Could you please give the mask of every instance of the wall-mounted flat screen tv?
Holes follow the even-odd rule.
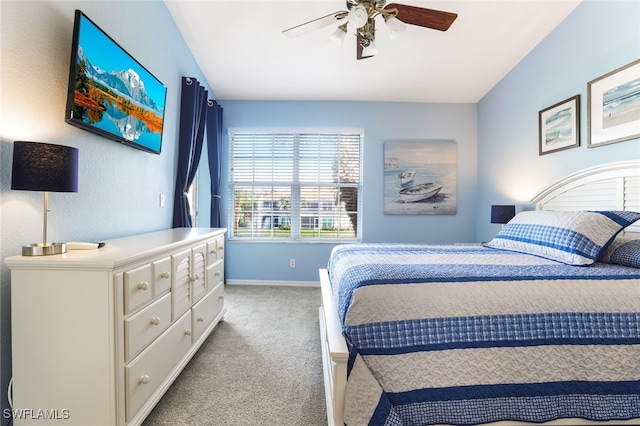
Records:
[[[84,14],[79,10],[75,10],[75,17],[66,110],[66,122],[118,142],[146,151],[158,154],[161,152],[166,94],[166,87]]]

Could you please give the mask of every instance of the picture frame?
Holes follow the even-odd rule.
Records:
[[[578,94],[539,111],[539,155],[549,154],[550,153],[577,147],[580,145],[580,95]]]
[[[457,211],[457,144],[455,140],[397,140],[384,142],[384,214],[397,215],[455,215]]]
[[[591,148],[638,138],[640,137],[640,59],[610,72],[589,82],[587,86],[588,126],[588,138],[587,147]]]

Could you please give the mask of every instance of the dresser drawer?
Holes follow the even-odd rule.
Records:
[[[193,340],[196,341],[209,326],[222,310],[224,305],[224,284],[220,284],[211,291],[199,302],[192,308],[193,334]]]
[[[189,350],[191,345],[191,315],[188,313],[183,316],[129,364],[125,368],[125,393],[126,421],[130,420],[147,401],[160,385],[167,377]]]
[[[208,263],[209,266],[214,264],[215,262],[224,258],[224,236],[223,236],[207,243]]]
[[[125,360],[127,361],[134,356],[171,325],[171,295],[167,294],[161,298],[124,321],[125,331]]]
[[[208,268],[208,275],[209,289],[215,288],[219,284],[224,282],[224,261],[220,260],[213,265]]]
[[[152,290],[151,286],[152,278],[151,264],[147,264],[140,267],[124,272],[124,303],[125,313],[130,312],[148,302],[152,299]]]
[[[153,262],[153,297],[156,297],[170,290],[171,286],[171,257],[166,258]]]

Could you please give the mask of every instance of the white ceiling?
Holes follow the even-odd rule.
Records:
[[[458,17],[448,31],[444,32],[409,25],[400,39],[390,40],[383,22],[377,22],[376,42],[379,54],[371,58],[356,61],[356,39],[350,33],[341,48],[327,41],[337,25],[326,27],[294,39],[281,34],[283,30],[346,8],[344,0],[247,1],[243,0],[164,0],[171,14],[218,100],[324,100],[476,103],[520,61],[579,4],[581,0],[460,0],[438,1],[412,0],[394,2],[457,13]]]

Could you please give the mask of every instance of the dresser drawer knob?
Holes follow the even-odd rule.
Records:
[[[185,331],[185,335],[191,335],[192,333],[191,329],[186,329]]]
[[[153,325],[159,325],[160,323],[160,318],[158,317],[153,317],[150,322]]]
[[[150,287],[149,286],[148,282],[140,282],[139,284],[138,282],[137,288],[141,290],[146,290]]]
[[[218,271],[217,270],[214,274],[214,276],[218,277],[219,276],[222,274]]]
[[[212,254],[216,254],[217,250],[216,252],[216,249],[213,249],[209,252]]]
[[[138,382],[141,384],[148,384],[149,380],[149,376],[147,375],[145,375],[140,377]]]
[[[165,271],[160,274],[161,279],[162,278],[165,279],[169,279],[170,277],[170,273],[166,271]]]
[[[197,319],[198,322],[203,322],[205,318],[203,316],[199,316]]]
[[[220,249],[222,252],[224,250],[224,246],[220,246],[219,250]]]

